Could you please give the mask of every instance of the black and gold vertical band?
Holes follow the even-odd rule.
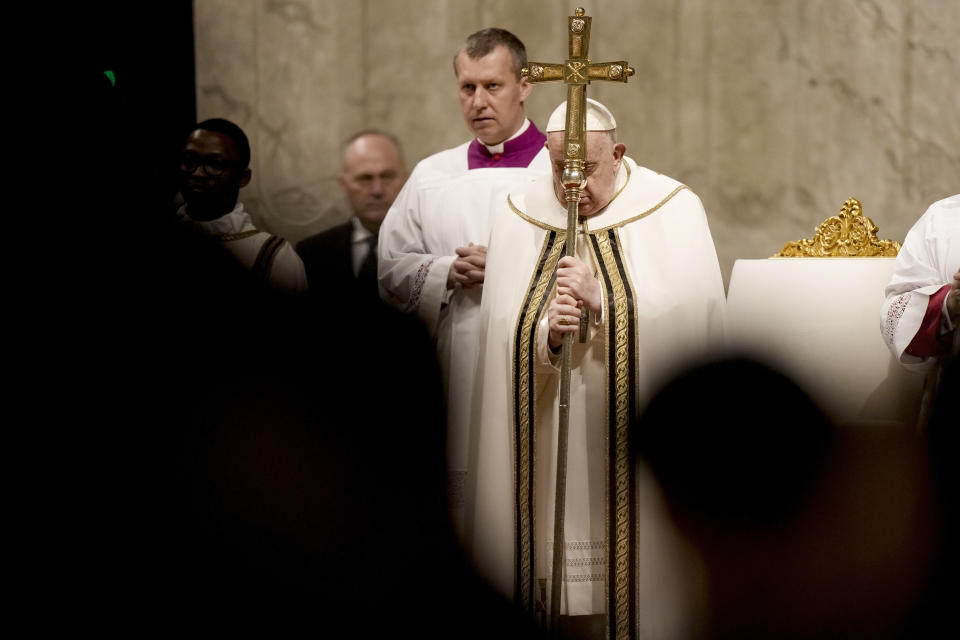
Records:
[[[513,360],[513,393],[515,470],[515,508],[516,538],[515,589],[516,599],[523,609],[533,613],[536,600],[534,565],[535,536],[534,519],[535,385],[536,334],[538,324],[555,281],[557,264],[564,248],[565,233],[550,230],[546,236],[518,318],[515,332]]]
[[[277,253],[284,243],[284,239],[278,236],[272,235],[262,244],[251,270],[255,277],[265,283],[269,282],[269,277],[272,266]]]
[[[636,410],[637,356],[634,293],[623,257],[617,228],[610,228],[588,235],[597,261],[607,305],[605,316],[609,459],[606,496],[608,501],[607,618],[611,637],[631,638],[636,627],[635,590],[635,519],[634,471],[629,459],[629,423]],[[556,279],[556,266],[564,248],[564,232],[548,231],[517,320],[513,354],[513,402],[515,462],[516,573],[515,577],[517,602],[527,611],[533,612],[536,601],[536,582],[534,572],[535,532],[534,528],[535,382],[536,331]]]
[[[608,441],[609,451],[607,498],[608,527],[607,620],[609,637],[632,638],[636,629],[635,576],[636,564],[634,472],[629,453],[629,423],[636,410],[637,358],[635,305],[633,289],[624,263],[617,228],[611,228],[589,235],[606,293],[606,325]]]

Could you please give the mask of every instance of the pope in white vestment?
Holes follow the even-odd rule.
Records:
[[[573,339],[565,525],[565,567],[560,612],[565,615],[606,614],[610,638],[636,626],[633,598],[637,570],[632,467],[629,457],[629,426],[653,391],[679,365],[723,341],[725,296],[715,249],[700,199],[685,185],[640,166],[613,146],[615,122],[606,108],[591,100],[588,105],[587,174],[591,173],[591,159],[605,143],[613,150],[594,163],[597,173],[611,165],[608,193],[583,196],[578,230],[576,256],[598,285],[598,310],[591,310],[585,343]],[[467,530],[472,532],[469,549],[480,572],[529,610],[549,610],[557,430],[560,362],[551,334],[556,319],[551,307],[561,302],[569,269],[557,269],[565,241],[567,212],[558,190],[562,143],[565,104],[549,119],[548,132],[555,175],[544,174],[528,188],[517,190],[502,204],[491,235],[481,312],[479,372],[471,434],[477,473],[468,486]]]

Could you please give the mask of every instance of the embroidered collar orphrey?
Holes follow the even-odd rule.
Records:
[[[619,186],[613,197],[606,205],[595,214],[582,221],[581,226],[587,233],[601,232],[609,229],[622,227],[645,217],[655,212],[670,200],[678,193],[688,187],[669,178],[649,171],[637,166],[637,169],[658,179],[666,182],[665,188],[674,185],[672,190],[648,208],[632,215],[628,212],[624,211],[621,219],[601,227],[591,228],[591,223],[595,224],[603,221],[603,215],[617,200],[635,176],[630,162],[625,158],[618,180]],[[559,226],[534,217],[521,209],[514,201],[512,195],[508,195],[507,201],[510,208],[514,213],[533,225],[547,230],[565,232],[567,228]],[[550,178],[550,206],[552,212],[566,213],[556,201],[552,189],[552,178]],[[530,205],[530,201],[534,200],[533,208],[546,205],[542,198],[535,196],[527,198],[525,204]]]

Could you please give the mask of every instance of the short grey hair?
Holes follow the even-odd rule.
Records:
[[[455,74],[458,74],[457,65],[457,59],[462,52],[470,58],[475,60],[486,56],[499,46],[505,46],[511,54],[514,73],[519,81],[521,75],[521,71],[527,64],[527,56],[524,44],[513,34],[505,29],[495,28],[488,28],[472,33],[454,55],[453,63]]]

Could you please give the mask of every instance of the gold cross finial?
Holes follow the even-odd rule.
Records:
[[[595,80],[626,82],[636,71],[625,61],[593,63],[588,58],[590,32],[592,18],[585,15],[584,7],[577,7],[573,16],[568,16],[568,59],[563,63],[550,63],[530,62],[521,71],[522,76],[533,83],[562,80],[568,87],[565,135],[565,172],[564,185],[567,189],[565,196],[568,201],[578,202],[585,183],[584,167],[586,151],[585,137],[586,99],[586,86]]]

